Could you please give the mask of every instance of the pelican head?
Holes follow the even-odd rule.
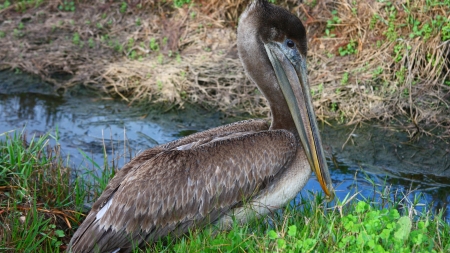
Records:
[[[263,0],[255,0],[241,16],[238,28],[237,44],[240,58],[248,75],[258,86],[268,100],[272,114],[272,122],[271,129],[285,129],[294,133],[300,140],[308,161],[328,199],[334,199],[334,191],[324,154],[310,94],[306,67],[307,45],[306,30],[299,19],[288,11],[280,7],[271,4]]]

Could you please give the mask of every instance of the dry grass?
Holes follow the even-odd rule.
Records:
[[[60,11],[62,1],[46,1],[38,7],[30,6],[19,12],[14,4],[0,12],[6,22],[0,23],[0,31],[4,32],[0,54],[0,68],[14,68],[38,75],[55,85],[55,90],[62,92],[69,87],[79,84],[103,91],[131,102],[162,102],[172,106],[183,107],[183,103],[198,103],[208,107],[213,107],[230,114],[245,112],[257,115],[269,115],[265,100],[243,74],[243,70],[237,58],[235,30],[239,14],[249,2],[240,0],[216,1],[195,0],[193,5],[174,9],[172,1],[128,1],[125,9],[122,2],[111,2],[92,4],[81,0],[76,2],[76,11]],[[450,6],[436,1],[370,1],[319,0],[298,4],[294,0],[277,1],[301,17],[308,30],[309,42],[309,62],[310,78],[318,116],[323,120],[336,118],[348,124],[371,119],[391,120],[400,115],[408,117],[405,126],[413,132],[428,124],[445,127],[442,136],[450,136],[450,93],[448,83],[449,43],[444,41],[442,26],[448,25]],[[418,34],[417,30],[437,20],[438,14],[442,17],[444,25],[433,27],[429,33]],[[413,26],[415,19],[421,23]]]

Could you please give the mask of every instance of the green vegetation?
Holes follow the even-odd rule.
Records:
[[[126,2],[122,2],[120,7],[120,11],[121,13],[125,13],[127,10],[128,6]]]
[[[335,37],[335,34],[330,33],[334,30],[334,29],[337,24],[341,23],[341,21],[339,17],[336,15],[338,14],[337,10],[331,10],[332,18],[328,20],[327,19],[327,23],[325,31],[325,35],[328,37]]]
[[[7,0],[2,4],[0,4],[0,9],[4,9],[8,8],[11,4],[9,0]]]
[[[63,250],[73,231],[72,226],[78,224],[85,216],[77,210],[82,210],[84,203],[90,199],[88,195],[92,188],[99,189],[96,183],[109,180],[111,173],[105,172],[106,178],[96,178],[95,183],[87,183],[82,177],[70,178],[70,169],[66,167],[58,145],[51,147],[50,142],[58,142],[58,131],[54,135],[48,134],[38,138],[34,137],[28,138],[23,134],[11,133],[0,133],[0,251],[5,252],[58,252]],[[87,177],[91,173],[86,173]]]
[[[342,85],[346,85],[348,83],[349,77],[349,73],[347,72],[345,72],[342,77],[341,82]]]
[[[44,1],[45,0],[23,0],[13,1],[7,0],[0,4],[0,10],[2,10],[8,8],[12,6],[14,7],[15,11],[19,12],[23,12],[30,8],[32,8],[40,6]]]
[[[328,205],[322,196],[307,192],[298,203],[292,203],[281,210],[268,216],[245,225],[235,224],[231,230],[218,232],[211,228],[196,230],[175,241],[164,239],[148,247],[147,252],[276,252],[412,252],[448,252],[450,248],[450,227],[443,217],[441,212],[435,214],[425,209],[417,210],[421,200],[419,196],[410,197],[396,196],[374,185],[374,199],[367,199],[361,196],[352,196]],[[58,145],[58,132],[40,137],[27,138],[23,135],[14,133],[4,133],[0,135],[0,234],[0,250],[10,252],[59,252],[64,250],[72,234],[84,217],[81,213],[85,202],[92,201],[90,193],[98,196],[114,173],[107,165],[102,171],[101,166],[91,161],[95,168],[103,172],[99,177],[89,171],[82,177],[70,178],[70,169],[66,167]],[[56,142],[56,146],[49,145]]]
[[[356,50],[357,45],[356,41],[352,40],[346,45],[348,46],[344,47],[339,47],[339,52],[340,56],[350,55],[358,53],[357,52],[357,48]]]
[[[180,8],[185,4],[190,4],[191,2],[191,0],[174,0],[173,3],[174,1],[174,6],[178,8]]]
[[[74,33],[73,36],[72,40],[73,44],[78,45],[82,44],[80,42],[80,37],[79,33]]]
[[[60,6],[59,4],[58,9],[65,11],[67,11],[74,12],[76,8],[75,7],[75,2],[73,1],[64,1]]]

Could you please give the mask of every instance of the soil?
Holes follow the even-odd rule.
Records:
[[[4,1],[0,6],[0,68],[33,74],[54,85],[51,92],[66,96],[75,85],[120,98],[131,104],[163,105],[165,109],[184,108],[188,104],[197,104],[209,110],[218,110],[228,115],[248,114],[269,117],[269,112],[265,99],[245,76],[236,51],[236,28],[239,15],[249,2],[242,0],[216,1],[196,0],[176,8],[173,1],[129,0],[125,1]],[[308,61],[309,77],[317,116],[324,122],[338,119],[340,123],[350,125],[369,120],[392,122],[401,116],[405,131],[416,127],[423,134],[446,138],[450,136],[450,94],[448,26],[450,6],[423,0],[404,5],[395,1],[347,1],[315,0],[302,3],[292,0],[282,0],[276,2],[300,17],[307,29],[309,53]],[[427,130],[440,128],[437,132]]]

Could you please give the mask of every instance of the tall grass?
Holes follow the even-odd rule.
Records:
[[[84,204],[88,197],[92,184],[87,182],[81,177],[71,179],[71,169],[66,167],[58,145],[50,146],[50,140],[58,137],[56,133],[53,137],[49,134],[39,137],[32,137],[28,139],[24,133],[11,132],[0,134],[0,141],[0,251],[23,252],[58,252],[64,249],[73,231],[72,224],[79,224],[84,215],[77,211],[83,209]]]
[[[143,250],[136,250],[136,252],[373,252],[450,252],[450,226],[443,216],[443,212],[435,212],[425,209],[416,210],[420,196],[409,196],[402,192],[387,192],[388,187],[380,189],[374,186],[374,195],[370,198],[356,194],[331,203],[326,203],[321,195],[308,191],[297,201],[293,201],[284,208],[273,213],[266,217],[247,224],[235,224],[230,231],[216,231],[213,226],[200,230],[194,230],[179,239],[165,238]],[[74,178],[65,164],[58,145],[51,147],[50,142],[55,136],[48,135],[28,138],[22,133],[2,133],[0,140],[0,252],[59,252],[65,250],[70,237],[83,219],[85,210],[85,203],[103,189],[108,178],[113,177],[113,169],[106,166],[101,175],[95,176],[88,172],[89,180],[79,177]]]

